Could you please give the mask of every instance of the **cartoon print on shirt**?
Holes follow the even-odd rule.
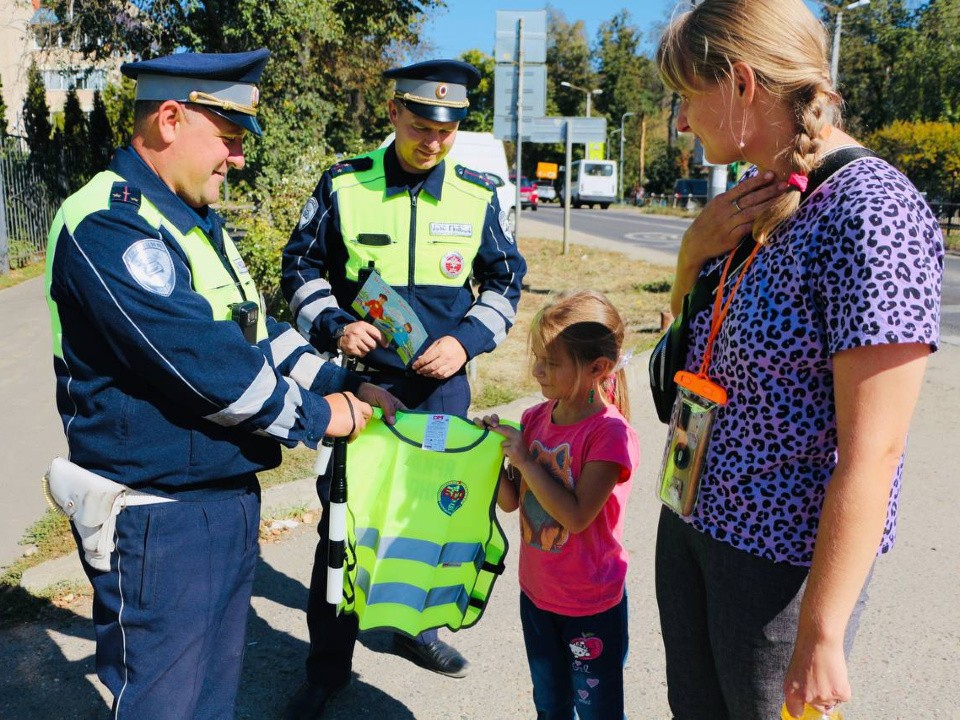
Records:
[[[521,530],[523,541],[529,545],[548,552],[559,552],[569,537],[569,532],[541,506],[535,495],[524,486],[520,503]],[[573,489],[572,461],[569,443],[564,443],[556,448],[546,448],[540,442],[535,440],[530,449],[531,456],[542,465],[551,477],[567,488]]]

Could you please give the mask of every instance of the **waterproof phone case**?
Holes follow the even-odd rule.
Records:
[[[702,472],[713,423],[719,407],[726,403],[726,392],[712,381],[685,371],[676,373],[678,391],[671,415],[668,437],[657,485],[658,498],[680,516],[689,516],[696,506]]]

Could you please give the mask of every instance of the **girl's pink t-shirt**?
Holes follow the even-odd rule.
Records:
[[[608,406],[604,411],[572,425],[556,425],[551,418],[556,401],[548,401],[525,411],[522,417],[523,440],[535,458],[556,481],[571,489],[575,487],[584,464],[593,461],[606,461],[621,465],[620,480],[594,521],[581,533],[571,533],[546,512],[522,479],[520,487],[520,515],[522,542],[520,550],[519,577],[521,589],[539,609],[568,616],[592,615],[617,606],[623,595],[629,557],[622,543],[624,515],[634,473],[639,461],[639,443],[636,433],[615,406]]]

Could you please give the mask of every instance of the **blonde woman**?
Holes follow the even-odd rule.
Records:
[[[776,718],[784,701],[793,715],[800,715],[805,703],[824,712],[851,697],[846,660],[866,597],[865,589],[876,557],[893,547],[905,440],[929,355],[938,345],[943,239],[927,204],[907,178],[876,156],[859,157],[827,176],[813,192],[803,193],[816,169],[859,143],[838,127],[840,99],[829,78],[825,30],[801,0],[705,0],[693,10],[674,18],[656,53],[663,80],[683,96],[677,129],[697,135],[711,163],[749,161],[757,173],[710,202],[684,235],[679,254],[673,300],[675,313],[697,277],[722,265],[750,232],[759,245],[744,266],[730,268],[720,304],[693,317],[686,369],[709,376],[730,398],[717,413],[703,470],[698,500],[689,518],[663,508],[657,536],[657,591],[666,655],[670,706],[676,720]]]

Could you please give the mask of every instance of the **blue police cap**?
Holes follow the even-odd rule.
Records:
[[[467,90],[477,87],[481,78],[480,73],[473,65],[457,60],[432,60],[386,71],[384,77],[397,80],[394,98],[401,101],[403,105],[419,116],[438,122],[460,121],[467,116],[469,104]]]
[[[123,74],[137,81],[136,100],[176,100],[181,102],[199,104],[257,135],[263,135],[256,118],[259,99],[258,80],[271,53],[267,48],[239,53],[179,53],[142,61],[125,63],[120,67]]]

